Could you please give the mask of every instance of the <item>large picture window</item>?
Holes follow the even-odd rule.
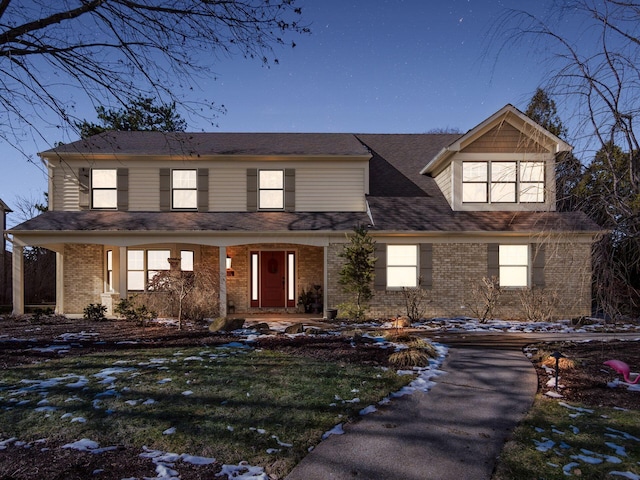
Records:
[[[171,250],[127,250],[127,289],[130,291],[145,291],[148,283],[155,275],[161,271],[167,271],[171,268],[168,259],[171,255]]]
[[[172,170],[172,209],[187,209],[191,210],[197,208],[197,171],[195,170]]]
[[[499,245],[499,279],[501,287],[527,287],[529,284],[529,245]]]
[[[117,209],[117,169],[91,169],[91,208],[96,209]]]
[[[502,161],[486,162],[464,161],[462,165],[462,203],[545,203],[545,162],[529,161]]]
[[[387,287],[391,288],[414,287],[418,287],[418,249],[417,245],[387,245]]]
[[[284,170],[260,170],[258,173],[258,193],[259,209],[274,210],[280,210],[284,209]]]

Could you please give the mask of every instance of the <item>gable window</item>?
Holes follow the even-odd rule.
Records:
[[[525,203],[539,203],[544,202],[544,162],[520,162],[520,202]]]
[[[529,284],[529,245],[499,245],[499,279],[501,287],[527,287]]]
[[[197,209],[198,205],[197,172],[194,168],[193,170],[172,170],[172,209]]]
[[[517,166],[516,162],[491,162],[491,182],[490,197],[492,203],[514,203],[516,199]]]
[[[418,249],[417,245],[387,245],[387,287],[391,288],[412,287],[417,287],[418,283]]]
[[[545,199],[545,171],[544,162],[538,161],[507,161],[481,162],[463,161],[462,166],[462,203],[544,203]]]
[[[117,169],[91,169],[91,207],[94,209],[117,209]]]
[[[468,203],[486,203],[488,200],[488,162],[463,162],[463,179],[463,202]]]
[[[258,209],[275,210],[280,210],[284,209],[284,170],[260,170],[258,173]]]

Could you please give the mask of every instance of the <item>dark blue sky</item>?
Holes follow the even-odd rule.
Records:
[[[544,80],[545,72],[527,45],[508,46],[498,58],[497,45],[489,46],[491,31],[497,17],[510,8],[536,9],[533,13],[549,16],[553,0],[525,3],[517,0],[298,0],[312,31],[310,35],[295,39],[297,46],[293,49],[286,47],[277,51],[279,64],[266,69],[259,61],[236,58],[219,60],[214,67],[217,78],[198,82],[202,90],[193,92],[193,98],[207,98],[225,106],[228,112],[216,119],[217,128],[202,119],[185,116],[192,131],[421,133],[437,128],[455,128],[466,132],[508,103],[524,109],[536,88]],[[0,178],[0,197],[11,207],[15,196],[37,196],[48,187],[43,172],[0,143],[0,154],[16,167]],[[92,106],[80,103],[77,113],[80,118],[96,119]],[[44,133],[51,144],[64,139],[59,130],[52,128]],[[23,145],[31,155],[51,147],[44,143]]]

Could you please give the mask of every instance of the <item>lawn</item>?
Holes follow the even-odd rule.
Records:
[[[593,408],[549,398],[539,395],[526,418],[515,431],[512,439],[504,448],[494,480],[521,479],[564,479],[569,476],[596,480],[608,478],[640,479],[640,418],[637,411],[612,408]]]
[[[140,454],[152,451],[148,456],[169,452],[196,456],[200,465],[215,458],[215,464],[188,467],[200,475],[219,471],[223,464],[236,465],[240,462],[263,466],[266,473],[281,478],[333,427],[358,415],[359,411],[398,390],[413,379],[380,366],[333,361],[271,350],[259,350],[237,342],[225,345],[142,349],[138,345],[130,349],[50,359],[34,364],[18,365],[2,372],[0,379],[0,440],[17,439],[0,445],[15,450],[27,446],[30,453],[23,455],[24,476],[9,471],[21,462],[14,456],[11,467],[0,458],[0,477],[23,478],[46,477],[47,464],[53,469],[63,456],[65,462],[76,462],[68,445],[81,439],[91,440],[75,447],[94,452],[86,466],[74,477],[70,468],[65,478],[83,478],[89,468],[100,471],[100,479],[151,476],[156,464],[140,461]],[[180,470],[181,478],[201,478]],[[40,465],[37,474],[29,467],[34,461]]]

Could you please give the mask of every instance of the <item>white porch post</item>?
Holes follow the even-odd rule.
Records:
[[[226,247],[219,247],[219,317],[227,317],[227,282],[226,261],[227,251]]]
[[[326,319],[327,316],[328,304],[329,304],[327,291],[328,287],[328,246],[324,246],[323,249],[323,291],[324,289],[323,296],[323,315]]]
[[[63,315],[65,310],[64,299],[65,298],[64,291],[64,264],[65,254],[56,251],[56,299],[55,314]]]
[[[126,299],[127,297],[128,285],[127,280],[128,264],[127,251],[127,247],[119,247],[118,276],[118,285],[117,287],[120,294],[120,299]]]
[[[20,315],[24,314],[24,269],[23,246],[13,243],[12,264],[12,277],[13,299],[13,315]]]

